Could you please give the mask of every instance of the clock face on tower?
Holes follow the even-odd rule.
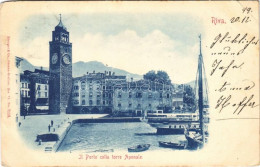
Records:
[[[52,57],[52,61],[51,59],[52,63],[52,64],[56,64],[58,60],[58,56],[57,53],[54,53]]]
[[[70,58],[68,54],[64,54],[62,58],[64,64],[69,65],[71,63]]]

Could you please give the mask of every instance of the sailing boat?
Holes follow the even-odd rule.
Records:
[[[204,122],[204,108],[205,110],[208,105],[204,105],[203,94],[203,77],[205,82],[206,95],[207,97],[207,85],[205,71],[203,60],[203,57],[201,51],[201,35],[199,36],[200,42],[200,52],[198,62],[198,69],[196,78],[196,82],[195,86],[196,88],[198,83],[198,100],[199,116],[200,128],[196,131],[193,132],[188,130],[189,129],[185,129],[185,136],[188,142],[188,147],[192,149],[202,148],[205,142],[205,132],[204,127],[205,129]],[[203,75],[204,73],[204,77]]]

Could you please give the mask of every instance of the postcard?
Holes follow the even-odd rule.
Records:
[[[172,166],[259,166],[260,149],[259,79],[259,3],[255,1],[127,1],[81,1],[77,2],[61,1],[39,1],[31,2],[2,2],[0,12],[1,96],[1,162],[3,166]]]

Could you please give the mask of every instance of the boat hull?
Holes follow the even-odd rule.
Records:
[[[139,145],[135,147],[128,148],[128,152],[142,152],[148,150],[150,148],[150,144],[146,144],[144,145]]]
[[[159,135],[168,135],[177,134],[175,135],[180,134],[184,134],[184,129],[182,128],[178,129],[174,128],[157,128],[157,132],[155,132]]]
[[[204,144],[200,141],[191,137],[187,134],[185,134],[185,138],[187,139],[188,145],[187,144],[188,148],[193,149],[201,148],[203,145]]]
[[[176,149],[185,149],[186,145],[184,144],[175,143],[167,142],[163,142],[159,141],[159,146],[162,147]]]

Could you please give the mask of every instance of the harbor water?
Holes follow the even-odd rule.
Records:
[[[148,124],[143,122],[134,122],[132,123],[78,123],[73,125],[59,147],[58,151],[73,151],[94,152],[97,150],[109,150],[113,149],[115,151],[127,151],[127,148],[141,144],[150,144],[150,150],[166,149],[159,147],[158,141],[177,142],[182,142],[180,143],[186,142],[185,135],[136,135],[136,133],[156,133],[156,128],[152,127]],[[167,149],[170,151],[172,149]]]

